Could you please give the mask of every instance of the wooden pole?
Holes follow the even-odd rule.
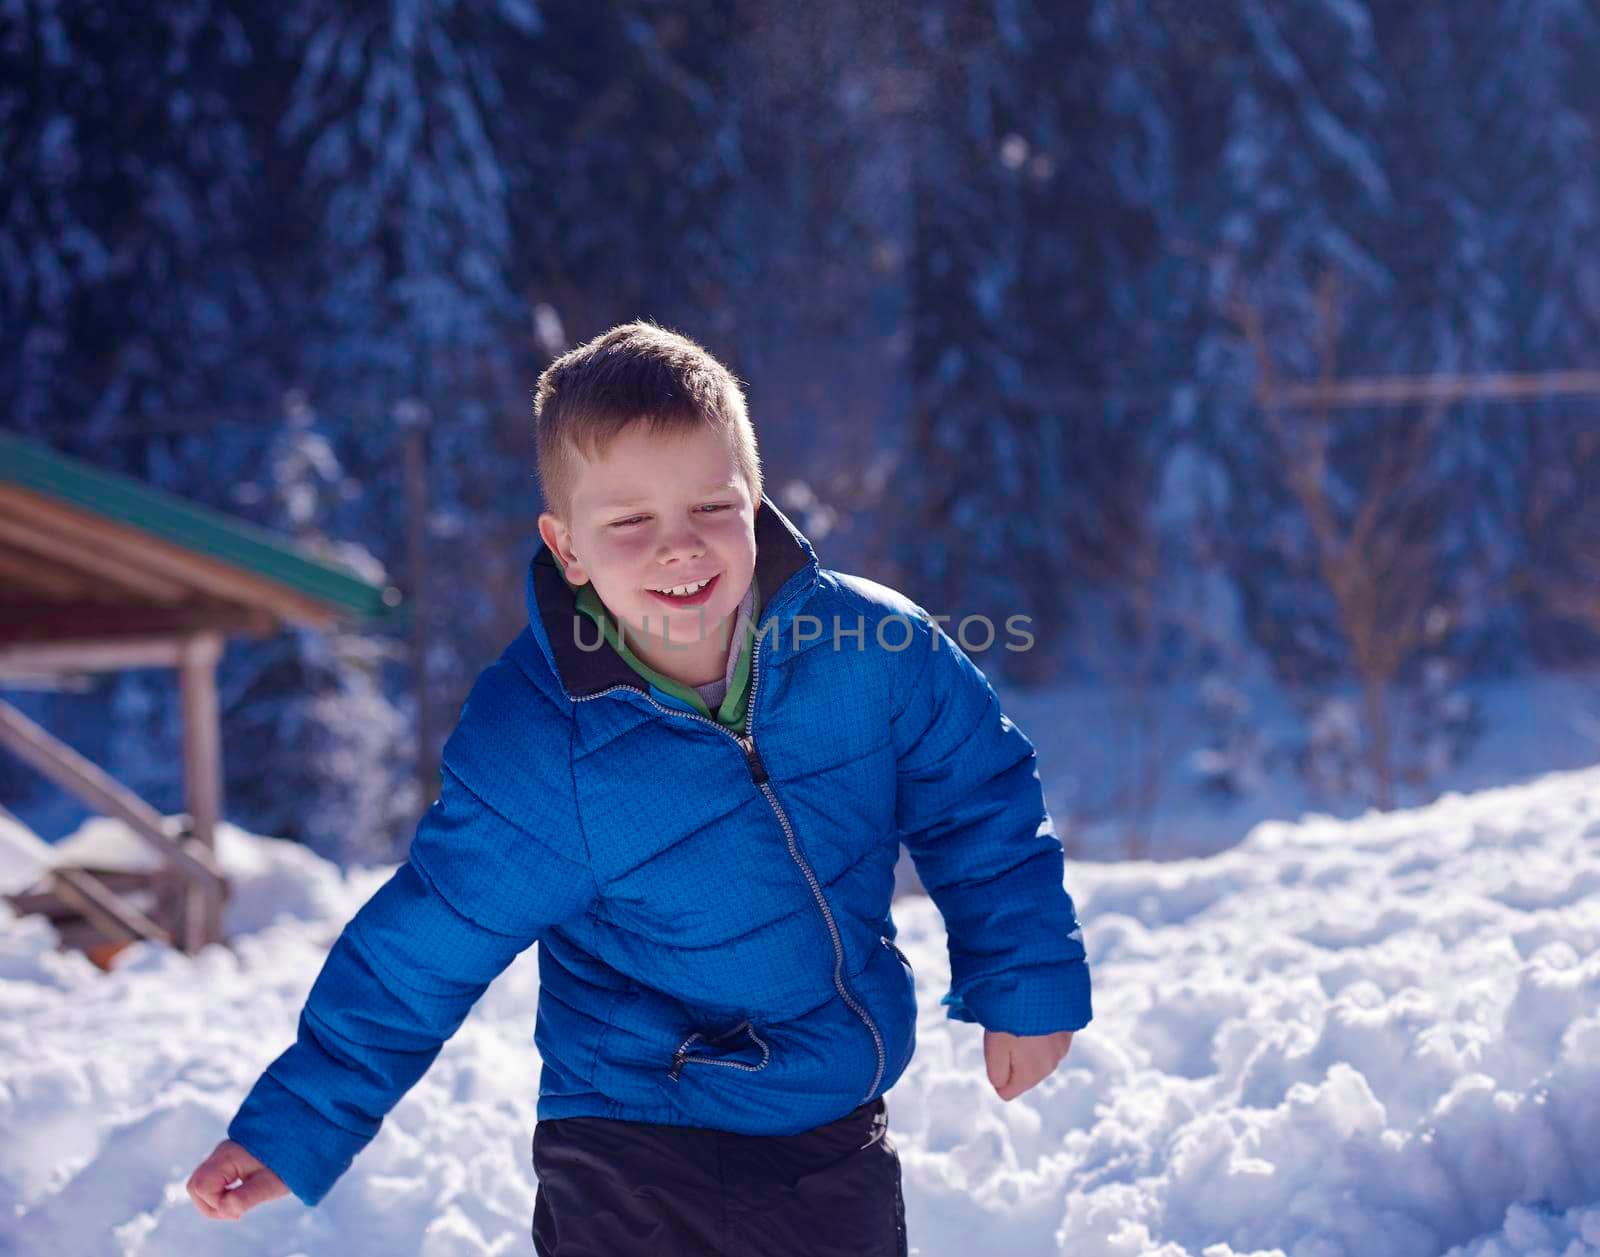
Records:
[[[215,855],[216,827],[221,815],[222,789],[219,709],[214,671],[223,646],[219,634],[201,633],[182,639],[178,666],[183,729],[185,790],[193,840]],[[189,953],[222,939],[221,915],[222,897],[217,886],[189,880],[184,893],[182,917],[177,933]]]
[[[406,400],[396,407],[396,419],[405,431],[404,450],[405,490],[407,517],[407,557],[412,626],[411,649],[417,709],[417,739],[416,770],[421,806],[425,809],[438,790],[438,767],[435,761],[433,723],[427,669],[429,646],[427,587],[426,521],[429,508],[426,473],[426,442],[429,418],[428,410],[420,401]]]

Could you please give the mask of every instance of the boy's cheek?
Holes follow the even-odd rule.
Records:
[[[649,538],[632,535],[626,538],[610,538],[597,541],[591,551],[591,576],[597,567],[601,578],[614,585],[626,582],[626,573],[636,569],[650,552]]]

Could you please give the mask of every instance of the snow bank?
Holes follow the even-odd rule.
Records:
[[[984,1096],[976,1035],[931,1034],[894,1097],[892,1128],[902,1133],[924,1253],[997,1250],[1083,1254],[1390,1254],[1600,1252],[1600,947],[1600,772],[1587,771],[1360,821],[1260,825],[1236,850],[1204,860],[1070,870],[1096,977],[1096,1017],[1056,1076],[1008,1108]],[[928,1009],[944,977],[936,913],[921,904],[908,918],[923,965]]]
[[[902,1152],[912,1250],[927,1257],[1003,1254],[1340,1257],[1573,1257],[1600,1253],[1600,769],[1385,815],[1258,826],[1236,849],[1204,860],[1069,869],[1095,972],[1096,1017],[1053,1078],[1007,1105],[985,1083],[979,1028],[941,1019],[948,969],[938,911],[924,899],[897,903],[902,945],[918,969],[921,1046],[889,1100],[891,1131]],[[530,1039],[538,979],[531,950],[500,979],[349,1173],[316,1211],[282,1200],[235,1224],[207,1223],[190,1208],[182,1185],[260,1069],[285,1045],[326,945],[387,872],[339,873],[301,848],[225,829],[219,852],[239,884],[228,911],[237,944],[188,959],[145,946],[128,950],[110,976],[53,949],[50,931],[36,920],[0,924],[0,1252],[458,1255],[528,1251],[534,1184],[529,1160],[538,1062]]]

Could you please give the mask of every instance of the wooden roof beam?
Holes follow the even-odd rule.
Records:
[[[339,617],[329,606],[272,581],[246,574],[235,566],[214,560],[142,531],[107,522],[15,485],[0,484],[0,519],[42,526],[121,560],[208,597],[264,609],[284,620],[317,628],[330,627]]]
[[[180,637],[152,637],[94,641],[25,643],[12,645],[0,644],[0,680],[50,678],[65,674],[105,672],[134,668],[178,667],[181,655]]]
[[[20,590],[41,594],[53,601],[65,602],[86,600],[86,582],[75,578],[71,571],[41,564],[36,554],[0,544],[0,591]]]
[[[175,603],[183,602],[190,592],[186,586],[168,579],[142,565],[137,554],[130,555],[111,553],[88,537],[62,532],[27,519],[0,513],[0,541],[71,569],[81,570],[145,601]]]
[[[34,605],[0,603],[0,649],[10,646],[56,646],[182,638],[198,632],[216,631],[232,636],[269,636],[278,628],[277,622],[265,611],[223,603],[200,603],[177,607],[95,604],[85,606],[52,604]]]

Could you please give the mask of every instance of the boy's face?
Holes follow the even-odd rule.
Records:
[[[728,644],[723,622],[735,613],[750,584],[756,559],[754,524],[758,507],[725,439],[705,427],[680,434],[652,434],[644,424],[632,424],[614,438],[605,452],[592,460],[575,451],[570,520],[546,513],[538,520],[542,538],[560,558],[572,585],[590,582],[612,615],[627,622],[630,648],[665,674],[704,673],[690,681],[699,684],[721,676]],[[661,591],[711,581],[685,596]]]

